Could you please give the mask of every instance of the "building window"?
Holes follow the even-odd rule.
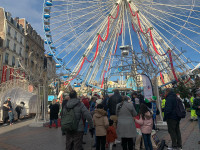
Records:
[[[22,48],[20,47],[19,51],[19,55],[22,56]]]
[[[13,47],[13,51],[17,52],[16,51],[16,44],[14,43]]]
[[[15,64],[15,57],[13,55],[12,60],[12,65],[14,68]]]
[[[15,31],[14,39],[17,40],[17,32]]]
[[[10,35],[11,35],[11,27],[9,25],[8,28],[7,34]]]
[[[21,35],[20,40],[21,45],[22,43],[23,37]]]
[[[9,54],[7,52],[5,55],[5,64],[8,64],[9,58]]]
[[[10,41],[11,40],[7,39],[6,48],[8,48],[9,50]]]

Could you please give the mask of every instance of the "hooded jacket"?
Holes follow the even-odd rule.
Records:
[[[93,120],[96,131],[96,136],[106,136],[107,132],[107,127],[108,129],[109,124],[106,111],[102,109],[96,109],[94,114],[93,116]]]
[[[120,92],[116,92],[115,94],[114,92],[114,96],[113,94],[109,99],[108,104],[108,108],[111,116],[112,115],[116,115],[116,108],[117,104],[121,103],[122,101],[122,96],[118,93]]]
[[[140,115],[140,119],[138,121],[136,118],[135,122],[139,124],[141,127],[140,128],[142,133],[145,134],[151,134],[153,126],[153,122],[152,115],[149,111],[147,113],[146,111],[144,118],[145,118],[144,121]]]
[[[81,101],[80,103],[80,100],[76,98],[74,98],[69,100],[68,100],[64,107],[69,108],[67,109],[71,109],[73,108],[75,113],[76,119],[79,120],[78,130],[76,131],[81,132],[85,131],[84,130],[84,122],[82,122],[86,119],[88,121],[90,128],[91,128],[95,127],[93,125],[92,117],[89,111]]]
[[[178,120],[179,122],[180,118],[177,116],[176,111],[177,101],[176,97],[177,97],[175,93],[172,91],[171,92],[170,91],[166,97],[165,107],[164,114],[164,121],[166,121],[168,119]]]

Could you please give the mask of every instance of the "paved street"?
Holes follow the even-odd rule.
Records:
[[[29,120],[14,124],[13,126],[0,127],[0,150],[64,150],[65,148],[65,136],[63,136],[62,137],[60,128],[56,129],[57,128],[53,128],[49,129],[48,127],[29,127],[28,124],[29,124],[34,120],[32,119],[30,120]],[[200,134],[199,134],[197,122],[190,122],[189,120],[189,116],[187,116],[187,118],[182,120],[181,123],[181,127],[183,142],[183,149],[186,150],[196,150],[200,149],[200,145],[198,145],[198,142],[200,138]],[[95,150],[91,148],[94,143],[94,139],[91,139],[90,135],[86,135],[88,136],[84,136],[84,140],[87,144],[84,145],[84,149],[87,150]],[[167,130],[161,130],[157,132],[157,134],[160,139],[165,139],[168,145],[169,143],[170,146],[170,139]],[[113,149],[115,150],[121,150],[120,144],[119,143],[116,148]]]

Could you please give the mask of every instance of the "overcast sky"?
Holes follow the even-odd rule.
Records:
[[[0,0],[0,7],[3,7],[5,10],[6,11],[11,13],[13,18],[17,17],[21,18],[25,18],[32,26],[42,38],[44,38],[42,22],[42,18],[43,4],[43,0]]]

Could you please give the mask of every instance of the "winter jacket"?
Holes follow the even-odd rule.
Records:
[[[88,99],[83,99],[82,101],[84,105],[85,105],[88,110],[89,110],[90,106]]]
[[[178,120],[179,122],[180,118],[177,116],[176,111],[177,101],[176,97],[177,97],[175,93],[172,91],[171,92],[170,91],[166,97],[166,100],[164,114],[164,121],[166,121],[168,119]]]
[[[114,126],[109,126],[107,130],[107,134],[106,139],[107,137],[107,142],[110,143],[116,141],[114,140],[118,138],[117,137],[116,130]]]
[[[75,98],[68,100],[64,107],[68,108],[66,109],[71,109],[73,108],[75,113],[76,119],[79,120],[79,123],[77,131],[79,132],[83,132],[84,130],[84,122],[82,122],[86,119],[88,121],[90,128],[91,128],[95,127],[93,125],[92,117],[90,113],[83,103],[81,103],[79,99]]]
[[[3,119],[7,118],[8,117],[8,113],[9,109],[4,101],[3,110]]]
[[[107,132],[107,127],[108,129],[109,124],[106,111],[102,109],[96,109],[94,114],[93,116],[93,120],[96,133],[96,136],[106,136]]]
[[[110,97],[108,103],[108,108],[111,116],[112,115],[116,115],[116,108],[117,104],[121,103],[122,101],[122,96],[118,93],[119,94],[115,94]]]
[[[21,113],[21,112],[23,108],[22,106],[17,105],[17,108],[16,106],[15,110],[17,113]]]
[[[194,100],[192,108],[196,110],[197,117],[198,116],[200,116],[200,108],[198,108],[200,105],[200,97],[196,97]]]
[[[123,138],[133,138],[137,136],[135,124],[133,117],[135,117],[137,114],[133,105],[133,104],[126,101],[124,101],[122,105],[122,103],[117,104],[116,110],[117,118],[118,116],[117,133],[118,137]]]
[[[135,124],[136,128],[140,129],[140,124],[138,124],[135,120]],[[138,120],[140,119],[140,115],[138,115],[135,117],[134,118]]]
[[[11,109],[12,108],[12,104],[10,100],[6,100],[4,103],[4,104],[8,103],[8,105]]]
[[[49,107],[50,111],[50,120],[58,119],[59,108],[59,104],[54,104],[52,105],[51,103]]]
[[[141,132],[144,134],[150,134],[152,132],[153,124],[152,114],[148,111],[149,112],[145,113],[144,119],[145,117],[144,121],[140,115],[140,119],[139,120],[135,119],[135,122],[139,124],[140,126]]]

